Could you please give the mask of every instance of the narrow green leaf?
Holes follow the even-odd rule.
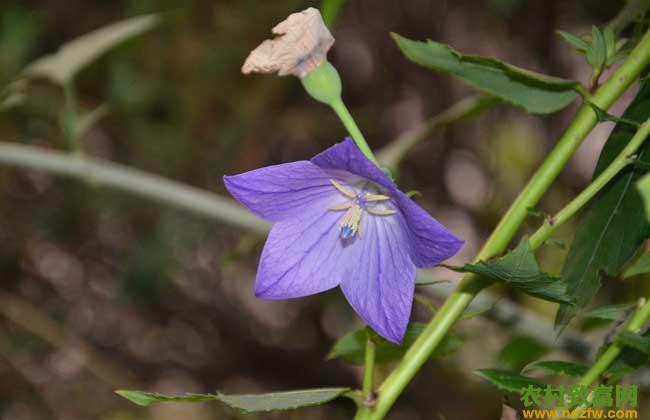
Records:
[[[650,338],[641,335],[626,331],[622,331],[617,337],[616,340],[621,343],[627,346],[644,353],[647,355],[650,355]]]
[[[465,265],[460,267],[444,266],[459,272],[470,272],[484,276],[496,281],[503,281],[511,287],[545,300],[560,303],[573,304],[573,298],[567,294],[567,287],[566,283],[541,271],[534,255],[527,240],[522,240],[516,248],[502,257]]]
[[[505,367],[514,371],[519,371],[525,366],[531,362],[538,359],[548,353],[549,348],[535,339],[525,335],[518,335],[511,338],[505,346],[503,347],[498,356],[498,361]]]
[[[612,304],[603,306],[581,313],[579,317],[585,318],[598,319],[602,320],[615,321],[621,319],[624,314],[635,306],[632,304]]]
[[[557,30],[556,33],[564,39],[568,43],[574,47],[577,51],[584,52],[588,49],[589,45],[586,41],[581,38],[580,37],[565,31]]]
[[[628,57],[629,53],[629,51],[621,51],[616,53],[609,57],[608,58],[606,64],[607,67],[611,66],[616,63],[624,60]]]
[[[602,32],[596,26],[592,26],[592,38],[591,43],[586,52],[586,57],[588,62],[592,67],[591,86],[595,85],[605,65],[607,57],[607,48],[606,41]]]
[[[504,391],[511,392],[519,392],[529,386],[532,386],[536,388],[545,388],[546,385],[531,378],[519,374],[504,370],[496,369],[481,369],[473,371],[475,374],[485,379],[493,385]]]
[[[555,112],[565,107],[573,101],[577,95],[575,89],[579,86],[578,82],[544,75],[516,67],[493,58],[476,56],[464,55],[448,46],[430,40],[426,42],[414,41],[393,33],[392,36],[403,54],[410,60],[427,68],[448,73],[466,82],[482,91],[524,108],[531,113],[545,114]]]
[[[650,272],[650,251],[642,253],[623,273],[623,278],[627,278],[632,277],[638,275],[645,274]]]
[[[575,377],[581,377],[587,372],[589,368],[583,365],[570,362],[553,360],[539,360],[529,364],[522,369],[522,373],[528,372],[534,370],[540,370],[559,375]]]
[[[114,392],[123,397],[140,406],[148,406],[157,402],[201,402],[219,400],[218,395],[208,394],[202,394],[188,393],[181,395],[170,396],[157,393],[127,390],[118,390]]]
[[[194,394],[190,393],[170,396],[157,393],[139,391],[119,390],[115,392],[119,395],[141,406],[148,406],[154,403],[163,402],[188,402],[193,403],[211,401],[218,401],[247,413],[280,410],[287,410],[326,403],[341,396],[350,390],[346,388],[323,388],[321,389],[302,390],[259,394],[228,395],[220,393],[214,394]]]
[[[611,28],[607,27],[605,27],[602,32],[605,43],[607,55],[608,56],[615,53],[616,51],[616,44],[615,35]]]
[[[160,18],[156,15],[144,15],[123,20],[109,25],[84,35],[65,44],[55,53],[39,58],[28,66],[24,71],[25,76],[47,78],[62,85],[68,83],[78,72],[103,54],[125,41],[149,30],[158,24]]]
[[[561,328],[567,325],[579,309],[588,305],[599,290],[601,283],[601,275],[614,276],[618,275],[628,260],[635,255],[639,247],[650,233],[650,226],[644,213],[643,202],[638,191],[634,187],[635,181],[648,171],[639,165],[626,167],[593,199],[581,220],[565,261],[561,276],[568,285],[568,293],[576,299],[577,307],[566,305],[561,306],[556,317],[556,327]],[[595,178],[617,157],[633,136],[636,130],[628,125],[619,123],[615,127],[603,148],[593,176]],[[650,84],[643,83],[641,89],[621,118],[642,123],[650,117]],[[650,163],[650,142],[646,142],[637,152],[638,161]]]
[[[363,364],[364,360],[366,339],[367,335],[365,328],[347,334],[340,338],[334,345],[327,356],[328,360],[339,358],[351,363],[358,364]],[[375,362],[378,364],[383,364],[397,360],[403,356],[410,346],[419,336],[427,325],[420,323],[414,323],[409,325],[402,343],[398,345],[389,342],[377,336],[376,339],[376,349]],[[462,339],[455,335],[447,335],[430,358],[442,357],[446,356],[456,351],[462,344]]]

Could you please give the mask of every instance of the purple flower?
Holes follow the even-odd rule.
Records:
[[[265,167],[238,175],[224,177],[226,187],[237,200],[257,215],[274,223],[263,250],[256,278],[256,296],[267,299],[282,299],[300,297],[317,293],[339,286],[354,309],[365,322],[387,340],[398,343],[402,340],[410,317],[415,284],[416,268],[434,265],[454,255],[463,243],[403,193],[385,173],[365,157],[351,139],[347,138],[309,160]]]

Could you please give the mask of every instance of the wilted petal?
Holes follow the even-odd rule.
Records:
[[[319,11],[314,8],[309,8],[300,12],[291,14],[288,18],[274,27],[273,32],[277,37],[271,40],[266,40],[250,53],[241,69],[244,74],[253,73],[278,73],[279,76],[294,75],[301,78],[321,64],[325,59],[328,51],[334,43],[334,39],[325,25]]]
[[[332,187],[331,181],[332,176],[308,161],[298,161],[290,163],[265,167],[233,176],[224,176],[224,183],[229,192],[243,205],[262,218],[274,222],[294,217],[303,213],[312,207],[323,208],[327,205],[325,202],[330,196],[338,194]]]
[[[299,217],[285,220],[274,225],[264,246],[257,274],[256,285],[256,296],[268,299],[281,299],[299,297],[314,294],[333,288],[339,284],[344,267],[344,261],[348,249],[344,248],[339,238],[339,229],[340,213],[328,211],[324,208],[313,208],[306,211]]]
[[[410,258],[408,240],[398,217],[384,216],[368,216],[363,226],[362,237],[355,242],[354,259],[347,262],[341,283],[341,287],[347,299],[358,314],[367,324],[383,337],[398,344],[402,341],[410,317],[415,283],[415,267]]]

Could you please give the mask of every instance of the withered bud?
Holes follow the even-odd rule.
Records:
[[[278,35],[274,39],[266,40],[250,53],[241,69],[244,74],[255,73],[276,73],[280,76],[294,75],[302,79],[307,74],[316,68],[325,61],[327,53],[333,44],[334,39],[322,20],[320,12],[314,8],[309,8],[303,11],[292,14],[285,20],[277,25],[272,30],[273,34]]]

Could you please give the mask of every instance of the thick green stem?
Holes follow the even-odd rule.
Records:
[[[379,164],[371,149],[367,143],[364,137],[349,111],[340,97],[339,98],[331,102],[330,105],[337,115],[359,148],[366,157],[378,166]]]
[[[503,252],[527,216],[528,208],[534,207],[553,182],[578,147],[597,123],[596,115],[589,105],[585,104],[581,108],[575,118],[560,139],[554,148],[503,217],[479,253],[476,259],[484,259],[493,257]],[[371,419],[378,420],[384,417],[407,385],[415,375],[476,295],[490,282],[479,276],[470,274],[465,276],[458,286],[407,352],[397,367],[385,380],[379,388],[377,403]],[[650,61],[650,32],[648,31],[626,60],[598,90],[591,101],[602,109],[608,109],[623,93],[647,66]]]
[[[614,341],[598,358],[594,364],[582,377],[578,384],[587,387],[591,386],[606,370],[618,356],[625,346],[618,341]],[[640,303],[639,308],[634,314],[624,330],[632,333],[639,333],[643,327],[650,319],[650,301],[646,299],[642,299]]]
[[[529,242],[532,249],[536,249],[540,246],[551,236],[553,232],[574,215],[606,185],[624,168],[633,162],[632,156],[644,142],[650,132],[650,121],[647,121],[641,125],[633,137],[623,150],[607,168],[602,173],[565,207],[555,215],[544,222],[542,226],[530,237]]]

